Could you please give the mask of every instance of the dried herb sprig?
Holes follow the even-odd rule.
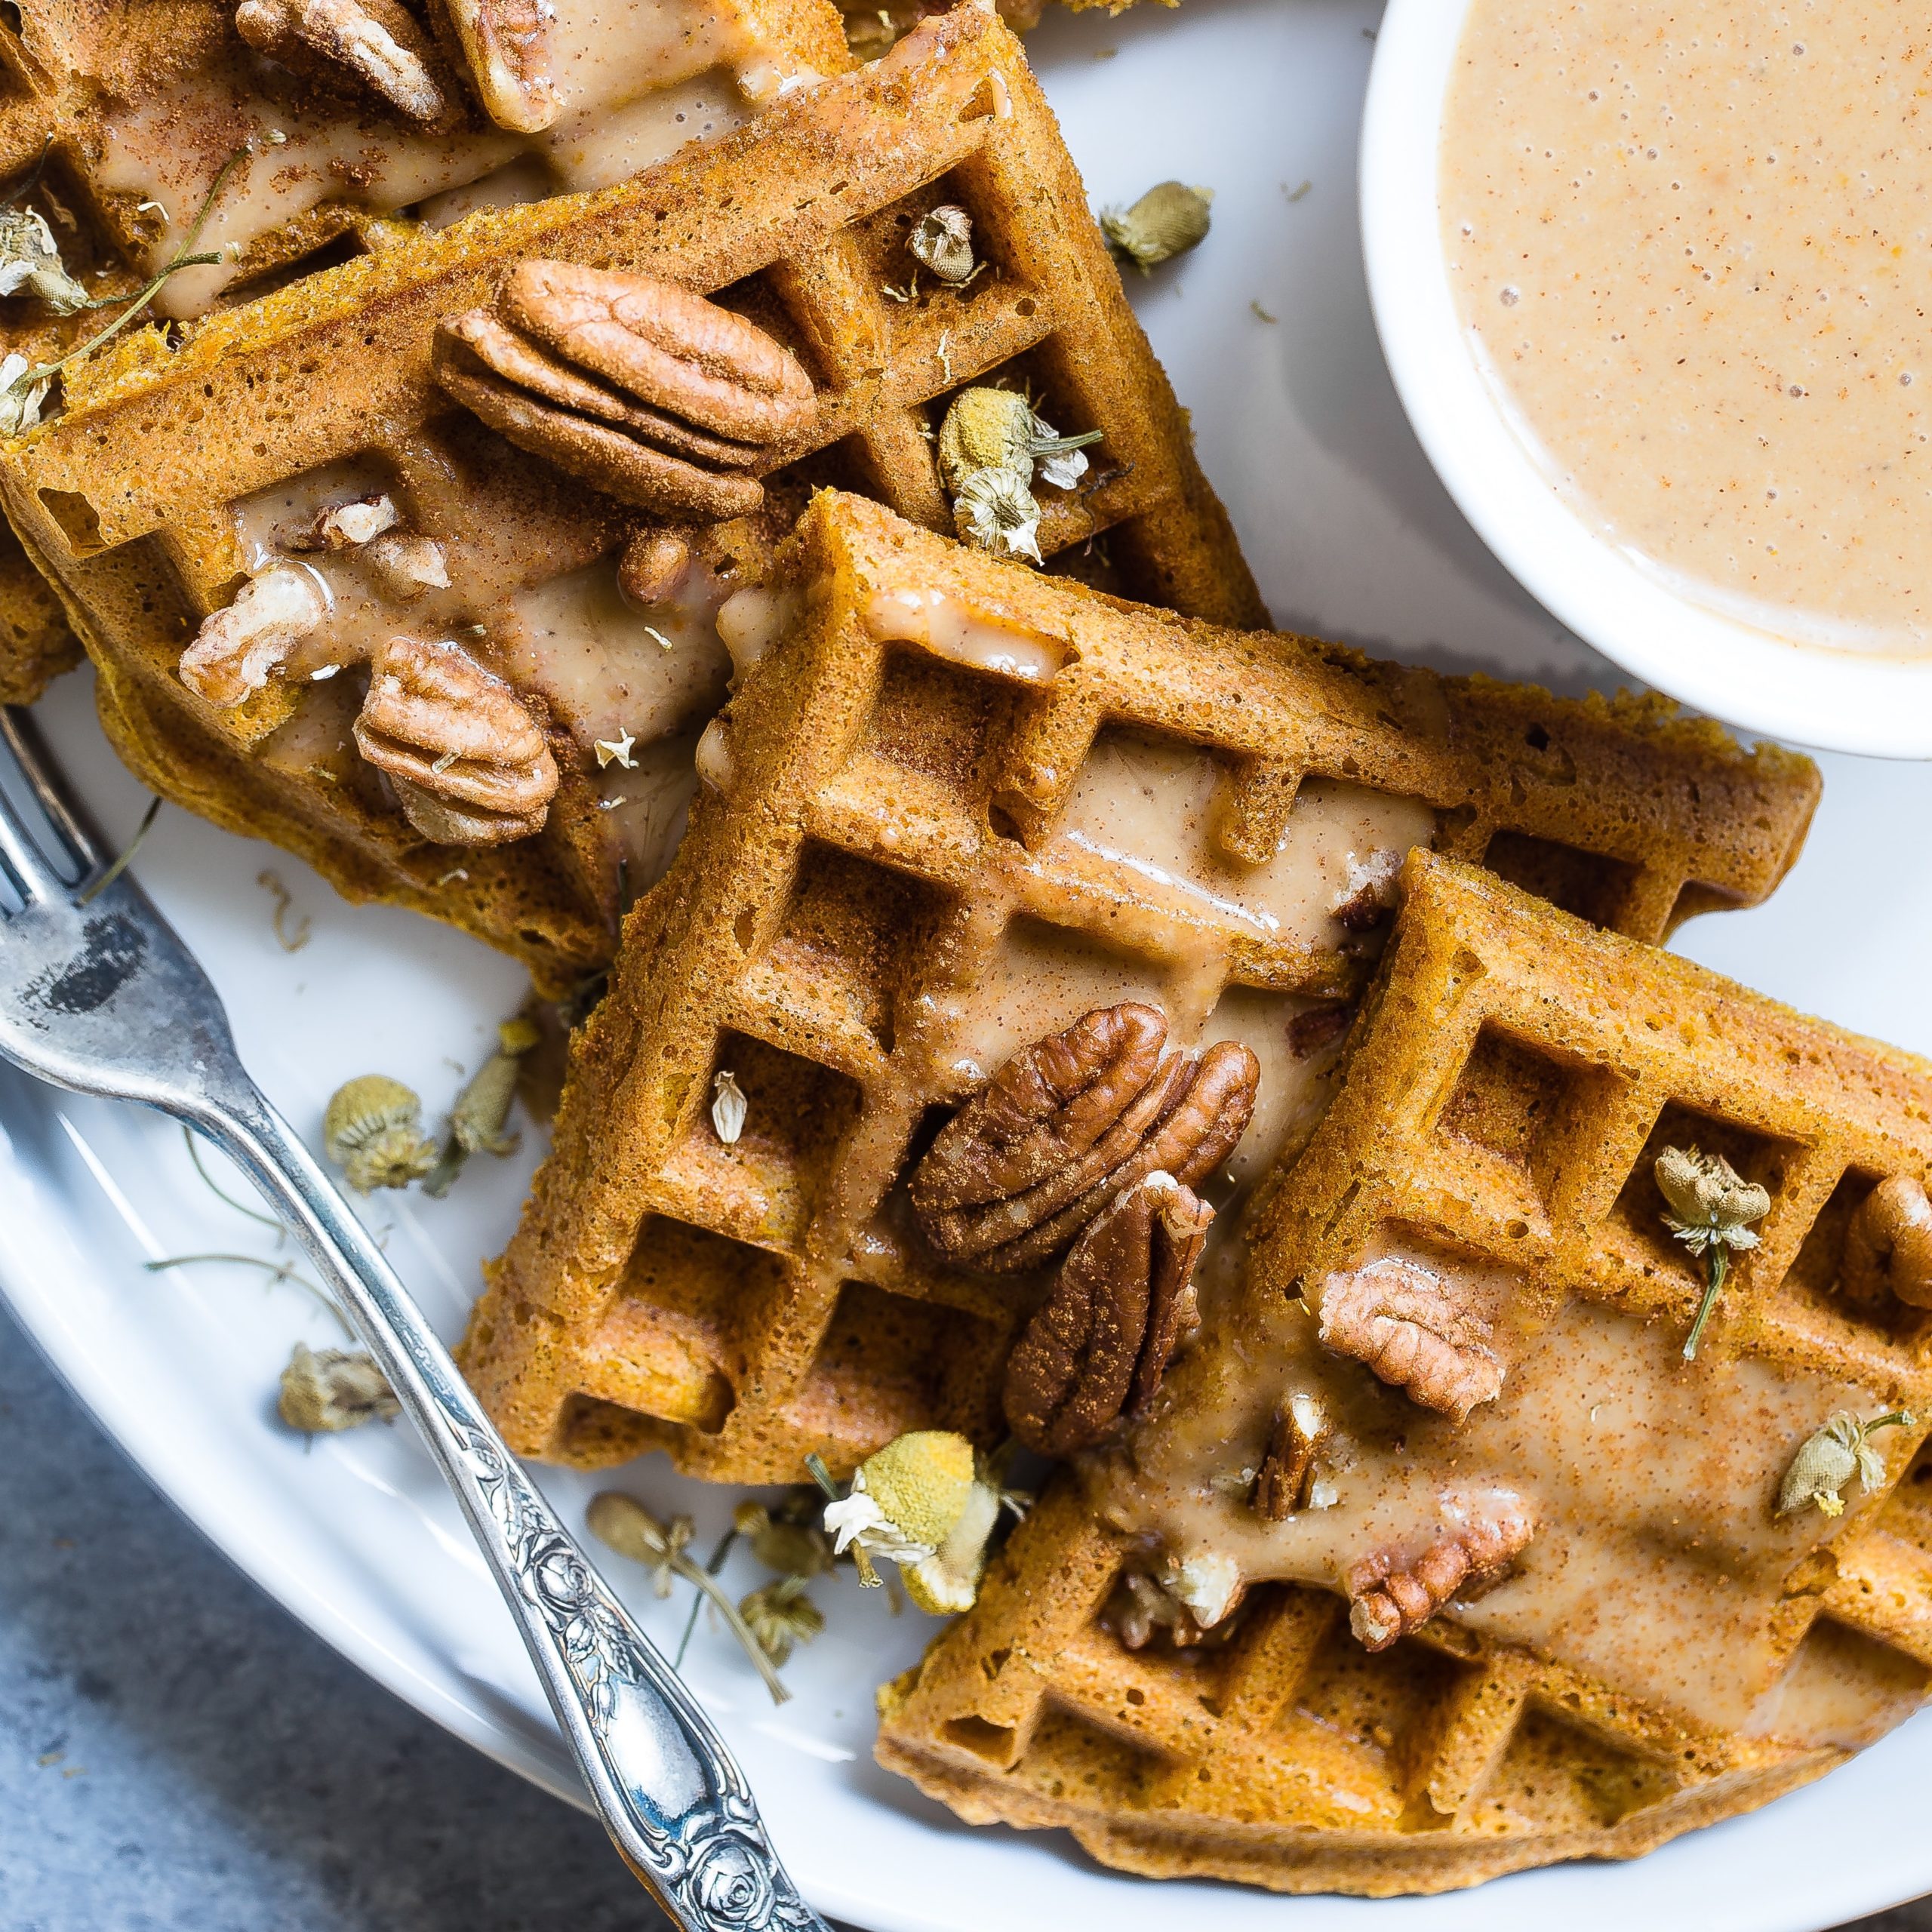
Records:
[[[328,1293],[288,1262],[278,1263],[262,1257],[235,1252],[206,1251],[159,1257],[143,1263],[143,1272],[156,1272],[198,1264],[239,1266],[259,1269],[269,1276],[270,1286],[284,1281],[301,1287],[335,1318],[348,1335],[355,1332]]]
[[[690,1582],[712,1603],[761,1676],[774,1703],[783,1705],[791,1697],[761,1644],[716,1578],[688,1555],[686,1547],[694,1531],[691,1518],[681,1515],[663,1523],[635,1498],[620,1491],[605,1491],[592,1499],[586,1518],[593,1534],[617,1553],[645,1566],[651,1571],[658,1595],[668,1595],[673,1577]]]
[[[77,894],[75,903],[80,907],[91,903],[118,878],[133,860],[152,829],[164,801],[158,795],[152,797],[130,841],[101,875]],[[5,363],[0,363],[0,371],[4,371]]]
[[[1755,1247],[1760,1238],[1749,1224],[1761,1220],[1770,1208],[1770,1195],[1763,1187],[1746,1181],[1721,1155],[1707,1155],[1695,1148],[1666,1147],[1657,1158],[1654,1171],[1657,1186],[1672,1211],[1661,1217],[1674,1236],[1706,1264],[1706,1287],[1682,1352],[1684,1361],[1693,1361],[1727,1278],[1730,1252]]]
[[[91,307],[111,306],[113,302],[128,298],[130,306],[104,328],[51,361],[25,366],[9,374],[6,365],[25,359],[10,355],[0,370],[8,378],[0,389],[0,426],[14,434],[38,421],[38,403],[54,377],[72,361],[91,354],[143,315],[171,275],[192,266],[218,265],[224,258],[220,251],[199,254],[193,251],[215,205],[236,168],[257,151],[252,138],[232,152],[216,174],[187,233],[174,256],[128,298],[112,297],[87,303]]]

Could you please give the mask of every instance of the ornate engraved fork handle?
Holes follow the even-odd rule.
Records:
[[[768,1844],[747,1783],[728,1749],[658,1651],[635,1626],[503,1443],[440,1342],[367,1232],[310,1154],[244,1073],[204,1066],[202,1097],[187,1112],[281,1209],[440,1463],[487,1555],[611,1836],[642,1881],[684,1932],[758,1932],[758,1927],[826,1928],[799,1896]]]

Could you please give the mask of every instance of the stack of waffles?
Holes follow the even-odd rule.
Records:
[[[1175,398],[1131,315],[1051,115],[1007,29],[974,8],[929,21],[875,66],[805,86],[808,72],[847,65],[835,15],[789,0],[746,38],[677,50],[738,105],[699,111],[694,80],[653,87],[623,115],[595,109],[607,51],[547,130],[401,131],[386,162],[345,195],[324,156],[351,138],[339,108],[311,125],[254,97],[188,140],[172,87],[150,111],[59,108],[64,134],[49,155],[109,217],[137,131],[174,167],[143,269],[174,246],[228,152],[242,152],[198,238],[239,246],[235,260],[170,276],[155,305],[218,303],[183,334],[143,328],[66,373],[63,410],[0,459],[8,512],[94,659],[109,736],[146,783],[192,809],[301,853],[350,896],[386,897],[454,921],[523,959],[543,989],[559,992],[608,963],[620,908],[660,873],[684,822],[697,735],[722,698],[731,665],[713,619],[730,593],[764,577],[778,540],[814,488],[841,483],[933,528],[954,527],[934,447],[950,398],[970,384],[1022,389],[1063,432],[1100,434],[1078,488],[1047,491],[1038,544],[1045,557],[1192,614],[1241,624],[1264,616],[1226,517],[1197,468]],[[977,270],[958,287],[923,271],[908,238],[938,207],[965,211]],[[632,174],[648,140],[746,115],[752,94],[770,102],[745,125]],[[576,325],[587,300],[620,335],[620,375]],[[721,328],[735,386],[689,361]]]
[[[608,986],[573,1038],[553,1151],[470,1323],[464,1366],[520,1452],[589,1467],[662,1448],[685,1471],[728,1482],[848,1475],[909,1433],[953,1431],[990,1454],[1012,1432],[1060,1464],[964,1616],[882,1700],[881,1759],[969,1819],[1065,1827],[1108,1863],[1300,1889],[1429,1891],[1564,1857],[1629,1854],[1814,1777],[1915,1706],[1932,1666],[1932,1527],[1918,1472],[1932,1376],[1932,1067],[1789,1013],[1656,949],[1685,917],[1761,901],[1793,863],[1817,798],[1813,768],[1642,700],[1585,700],[1395,666],[1263,628],[1266,615],[1013,32],[988,8],[841,14],[826,0],[65,0],[0,24],[2,349],[0,697],[26,698],[85,647],[115,746],[157,792],[310,859],[342,889],[445,918],[521,959],[547,995]],[[1002,525],[961,481],[968,418],[1023,426],[1036,512]]]
[[[903,1182],[940,1119],[1017,1050],[1097,1009],[1131,999],[1159,1008],[1176,1047],[1229,1038],[1249,1046],[1262,1068],[1256,1116],[1230,1166],[1238,1183],[1260,1182],[1312,1124],[1346,1009],[1368,971],[1396,857],[1419,844],[1475,859],[1637,939],[1658,939],[1687,911],[1762,897],[1793,857],[1815,798],[1811,768],[1775,752],[1743,756],[1716,733],[1658,712],[1374,663],[1309,640],[1229,632],[1121,602],[937,538],[854,496],[824,493],[808,509],[769,583],[727,613],[749,673],[698,749],[704,802],[666,878],[632,914],[611,993],[579,1041],[549,1160],[472,1326],[466,1367],[515,1449],[593,1466],[663,1445],[690,1472],[742,1482],[795,1478],[811,1451],[844,1470],[902,1432],[939,1426],[997,1440],[1001,1372],[1014,1334],[1044,1293],[1044,1270],[992,1274],[947,1262],[913,1226]],[[721,1140],[711,1102],[726,1074],[748,1102],[742,1132]]]

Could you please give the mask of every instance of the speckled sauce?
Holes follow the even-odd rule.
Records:
[[[128,103],[109,118],[94,175],[100,188],[139,195],[156,223],[148,265],[158,269],[182,245],[218,179],[222,189],[199,229],[199,249],[226,251],[230,259],[171,276],[154,303],[158,314],[186,318],[200,313],[237,275],[239,255],[270,231],[327,202],[344,200],[380,213],[411,209],[438,228],[479,209],[607,186],[656,164],[688,141],[731,132],[765,101],[818,78],[744,20],[736,5],[694,5],[691,0],[562,0],[549,8],[544,55],[560,107],[555,124],[532,135],[407,124],[365,102],[349,110],[285,99],[269,64],[239,48],[189,89],[175,85]]]
[[[1774,1625],[1785,1577],[1832,1527],[1815,1511],[1781,1518],[1774,1508],[1782,1472],[1803,1439],[1839,1408],[1874,1413],[1875,1392],[1714,1351],[1684,1363],[1680,1333],[1577,1299],[1555,1303],[1515,1272],[1467,1260],[1392,1232],[1370,1245],[1355,1266],[1392,1257],[1429,1269],[1491,1324],[1506,1370],[1501,1394],[1457,1426],[1319,1344],[1313,1315],[1224,1324],[1176,1371],[1129,1452],[1094,1471],[1109,1516],[1158,1540],[1172,1558],[1229,1566],[1248,1582],[1281,1578],[1339,1590],[1351,1565],[1385,1549],[1410,1561],[1472,1516],[1526,1507],[1537,1525],[1531,1544],[1500,1582],[1448,1607],[1458,1623],[1541,1654],[1699,1722],[1809,1745],[1867,1742],[1917,1706],[1925,1672],[1847,1631],[1820,1626],[1794,1659]],[[1336,1500],[1268,1522],[1248,1500],[1275,1401],[1291,1389],[1315,1395],[1337,1432],[1317,1463]]]
[[[653,605],[634,605],[620,590],[614,552],[558,577],[528,586],[515,522],[473,510],[460,546],[437,547],[450,581],[400,599],[355,546],[333,551],[303,547],[303,534],[323,509],[381,496],[391,486],[380,468],[354,458],[305,472],[235,504],[232,515],[245,566],[254,574],[277,566],[300,570],[321,589],[328,615],[322,626],[291,652],[282,675],[307,686],[293,717],[265,744],[264,755],[282,769],[309,771],[346,756],[362,681],[351,672],[395,635],[454,641],[525,695],[534,695],[574,739],[583,768],[598,786],[603,832],[629,864],[632,886],[639,890],[660,877],[676,848],[698,779],[693,756],[699,729],[722,701],[731,663],[714,622],[728,586],[696,562],[673,594]]]
[[[1506,405],[1558,489],[1612,539],[1697,600],[1797,641],[1901,655],[1932,651],[1932,588],[1924,567],[1932,500],[1932,32],[1923,11],[1887,0],[1475,0],[1445,106],[1439,180],[1444,244],[1461,315]]]

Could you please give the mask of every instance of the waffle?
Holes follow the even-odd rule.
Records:
[[[519,1454],[596,1466],[661,1445],[691,1472],[743,1481],[794,1478],[808,1450],[846,1468],[902,1430],[938,1426],[996,1435],[999,1373],[1014,1329],[1043,1290],[1038,1272],[991,1277],[941,1263],[911,1230],[900,1175],[943,1109],[1021,1047],[1094,1008],[1137,998],[1163,1007],[1177,1044],[1232,1035],[1253,1046],[1263,1068],[1257,1121],[1233,1164],[1238,1178],[1263,1173],[1318,1106],[1323,1043],[1367,971],[1381,911],[1359,889],[1417,841],[1491,862],[1640,939],[1657,939],[1686,911],[1761,897],[1786,868],[1810,817],[1817,781],[1807,762],[1775,751],[1743,755],[1721,734],[1652,704],[1564,702],[1533,690],[1377,664],[1309,639],[1223,632],[1011,566],[927,534],[858,498],[817,498],[792,540],[760,663],[699,750],[712,786],[671,873],[632,915],[611,993],[579,1039],[549,1162],[471,1327],[466,1367]],[[715,1075],[728,1071],[749,1102],[743,1137],[725,1146],[707,1110]]]
[[[22,199],[46,216],[68,266],[96,295],[132,292],[180,248],[225,162],[248,141],[257,148],[231,171],[196,249],[226,251],[222,263],[182,272],[159,291],[157,314],[192,318],[484,206],[599,186],[660,158],[691,135],[734,128],[795,76],[841,72],[848,64],[839,17],[826,0],[755,0],[738,8],[650,9],[564,0],[551,9],[549,62],[560,78],[552,125],[517,131],[495,124],[454,23],[460,8],[435,9],[441,44],[420,27],[412,33],[444,105],[426,125],[335,63],[285,48],[281,61],[263,58],[238,32],[236,0],[69,0],[63,6],[17,9],[0,29],[0,180],[31,183]],[[54,598],[8,533],[0,532],[0,697],[25,702],[80,654]],[[102,325],[100,314],[57,318],[39,301],[23,297],[0,303],[0,340],[36,360],[56,355]],[[385,18],[392,0],[371,0]]]
[[[975,1607],[882,1697],[879,1758],[972,1821],[1066,1827],[1103,1863],[1153,1875],[1214,1875],[1291,1891],[1434,1892],[1559,1859],[1636,1856],[1683,1831],[1754,1807],[1827,1770],[1917,1706],[1932,1669],[1932,1462],[1916,1453],[1924,1423],[1877,1435],[1886,1473],[1839,1516],[1772,1512],[1793,1453],[1831,1414],[1932,1404],[1932,1318],[1888,1293],[1852,1294],[1840,1266],[1850,1220],[1880,1178],[1932,1166],[1932,1063],[1799,1015],[1682,960],[1590,928],[1466,865],[1417,854],[1407,862],[1401,912],[1332,1106],[1257,1224],[1242,1287],[1121,1452],[1069,1471],[1010,1543]],[[1508,1369],[1500,1396],[1457,1429],[1317,1344],[1303,1291],[1389,1255],[1422,1258],[1493,1312]],[[1352,1633],[1338,1579],[1405,1506],[1386,1442],[1397,1430],[1426,1484],[1521,1485],[1546,1517],[1514,1572],[1374,1655]],[[1696,1361],[1681,1358],[1702,1266],[1667,1233],[1652,1166],[1665,1145],[1718,1152],[1771,1195],[1760,1245],[1738,1256]],[[1216,1550],[1251,1583],[1222,1644],[1128,1648],[1121,1581],[1157,1544],[1196,1565]],[[1261,1521],[1249,1484],[1284,1388],[1318,1389],[1361,1447],[1333,1507]]]
[[[924,26],[876,66],[788,97],[748,128],[600,193],[478,214],[445,234],[420,235],[200,323],[178,352],[150,334],[91,375],[66,411],[0,461],[0,488],[32,552],[57,580],[100,667],[103,715],[116,746],[147,783],[198,811],[302,853],[350,896],[387,897],[452,920],[525,960],[541,986],[560,989],[608,960],[621,903],[657,876],[681,824],[696,731],[721,699],[728,668],[710,613],[731,588],[755,580],[813,487],[844,481],[921,522],[952,527],[931,442],[949,396],[979,379],[1025,386],[1061,429],[1104,432],[1088,483],[1053,502],[1039,531],[1042,550],[1158,601],[1226,623],[1265,617],[1224,514],[1193,461],[1184,420],[1123,297],[1051,117],[1009,32],[974,8]],[[437,325],[485,301],[514,265],[533,258],[628,267],[718,295],[795,352],[818,386],[814,423],[761,458],[766,500],[758,515],[715,526],[685,591],[640,612],[617,595],[619,547],[651,521],[515,448],[453,405],[432,377]],[[238,709],[218,711],[183,688],[175,668],[199,620],[233,598],[251,552],[330,503],[383,490],[445,548],[455,585],[438,617],[463,632],[480,620],[493,668],[549,708],[561,785],[540,835],[481,851],[429,842],[346,744],[360,690],[352,675],[306,691],[275,682]],[[986,272],[959,291],[912,281],[906,237],[926,211],[949,200],[970,208]],[[594,743],[635,734],[638,767],[598,772]]]

